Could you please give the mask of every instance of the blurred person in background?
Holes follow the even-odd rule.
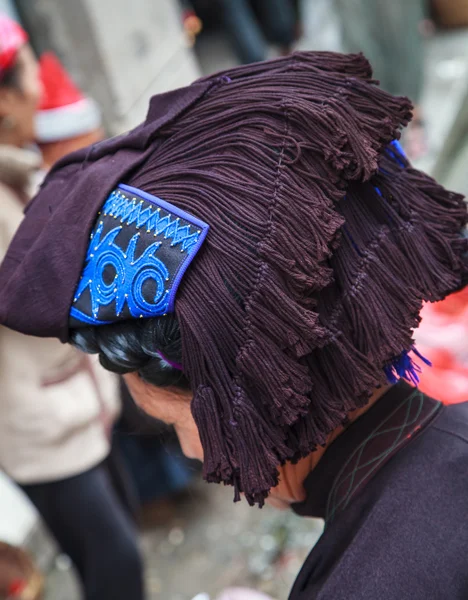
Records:
[[[413,119],[404,137],[405,149],[411,158],[418,158],[426,152],[426,138],[421,103],[425,68],[424,53],[423,26],[428,11],[425,0],[335,0],[336,11],[341,25],[342,42],[346,52],[362,52],[372,63],[375,77],[379,80],[382,87],[394,95],[409,97],[414,104]]]
[[[123,374],[135,401],[143,410],[174,427],[186,455],[203,460],[203,476],[208,482],[232,485],[234,500],[260,506],[266,503],[326,522],[324,533],[307,558],[289,600],[464,599],[468,596],[466,548],[468,544],[468,402],[446,407],[417,389],[418,355],[412,339],[424,301],[439,301],[468,284],[468,241],[464,236],[468,216],[465,201],[410,165],[397,140],[411,119],[411,101],[393,96],[376,85],[369,63],[363,56],[309,51],[265,63],[232,68],[152,99],[146,121],[131,132],[65,158],[52,170],[34,201],[0,268],[0,320],[3,325],[40,337],[54,336],[100,358],[106,369]]]
[[[121,391],[122,405],[122,414],[114,430],[113,443],[118,449],[138,497],[138,517],[142,528],[152,528],[166,524],[176,517],[187,501],[192,502],[197,495],[191,483],[200,476],[200,463],[186,458],[181,451],[179,442],[172,428],[146,414],[136,405],[122,379]]]
[[[49,169],[58,160],[65,155],[73,151],[104,140],[105,134],[102,124],[102,116],[98,105],[92,98],[85,96],[71,78],[54,53],[49,50],[41,55],[39,63],[43,91],[36,118],[36,140],[41,152],[45,168]]]
[[[62,550],[70,556],[80,576],[85,600],[123,600],[143,598],[142,567],[135,529],[129,513],[110,482],[116,475],[116,469],[111,475],[107,465],[112,425],[119,412],[117,383],[115,377],[105,373],[94,361],[85,360],[82,354],[54,340],[34,338],[0,327],[0,466],[25,492],[37,509]],[[27,34],[18,24],[4,16],[0,16],[0,249],[1,259],[21,223],[41,161],[40,154],[27,148],[35,141],[35,120],[41,94],[41,85],[37,62],[28,43]],[[35,286],[35,273],[31,272],[31,291]],[[34,238],[26,242],[33,246]]]
[[[177,507],[177,499],[182,499],[197,471],[181,453],[176,439],[168,444],[168,436],[162,434],[168,428],[148,417],[135,407],[125,385],[120,385],[122,411],[113,431],[111,459],[108,463],[112,468],[111,474],[122,472],[113,481],[124,478],[128,481],[129,493],[125,495],[126,503],[141,524],[151,526],[166,523]],[[42,54],[39,62],[43,93],[36,119],[36,137],[45,167],[49,168],[63,156],[75,150],[100,142],[105,138],[100,109],[94,100],[84,94],[74,82],[55,54],[49,51]]]
[[[203,22],[218,21],[224,27],[241,63],[249,63],[262,61],[268,58],[269,44],[279,47],[280,53],[285,55],[291,52],[294,43],[300,34],[300,26],[299,3],[295,0],[182,0],[182,4],[186,11],[186,18],[191,18],[194,11]]]

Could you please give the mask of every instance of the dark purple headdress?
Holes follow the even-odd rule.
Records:
[[[284,59],[237,68],[153,100],[147,121],[128,135],[66,158],[55,168],[30,208],[0,272],[0,322],[27,333],[68,338],[69,314],[79,282],[91,232],[99,230],[98,213],[111,193],[122,183],[169,203],[169,213],[175,209],[211,228],[178,288],[175,305],[183,342],[183,369],[195,391],[192,406],[204,450],[204,473],[206,480],[231,484],[250,501],[261,503],[278,480],[278,464],[299,459],[326,442],[328,433],[344,422],[349,412],[365,404],[374,388],[397,376],[413,374],[409,353],[422,302],[438,300],[467,283],[467,243],[461,234],[468,218],[462,196],[446,191],[431,178],[411,168],[395,140],[412,115],[410,101],[382,92],[371,78],[371,70],[363,56],[305,52]]]

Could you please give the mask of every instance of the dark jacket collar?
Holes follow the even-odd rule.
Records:
[[[442,404],[425,396],[421,392],[402,381],[388,391],[362,416],[350,425],[329,447],[316,467],[306,479],[304,484],[307,496],[304,502],[293,505],[293,511],[302,516],[311,516],[323,518],[328,522],[341,510],[346,507],[359,491],[383,466],[397,452],[404,446],[430,422]]]

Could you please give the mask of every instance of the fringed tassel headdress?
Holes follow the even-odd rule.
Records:
[[[328,433],[345,421],[348,413],[366,402],[373,390],[397,370],[400,374],[402,357],[412,346],[412,336],[423,301],[437,301],[460,286],[466,274],[465,243],[460,234],[467,218],[462,197],[447,191],[427,176],[411,168],[395,141],[411,117],[411,104],[406,98],[396,98],[379,89],[371,77],[371,68],[362,56],[311,53],[225,72],[226,82],[162,132],[165,140],[132,182],[204,218],[212,228],[201,257],[194,263],[188,284],[182,287],[175,307],[183,338],[183,366],[194,388],[193,412],[205,451],[204,476],[209,481],[233,484],[238,495],[244,491],[249,502],[262,504],[270,488],[278,484],[277,466],[289,460],[295,461],[326,442]]]

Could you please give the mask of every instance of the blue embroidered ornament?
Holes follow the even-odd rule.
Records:
[[[78,283],[70,313],[71,327],[112,323],[119,320],[156,317],[173,311],[176,293],[185,272],[202,245],[209,228],[207,224],[159,198],[127,185],[121,184],[108,196],[91,235],[82,275]]]

